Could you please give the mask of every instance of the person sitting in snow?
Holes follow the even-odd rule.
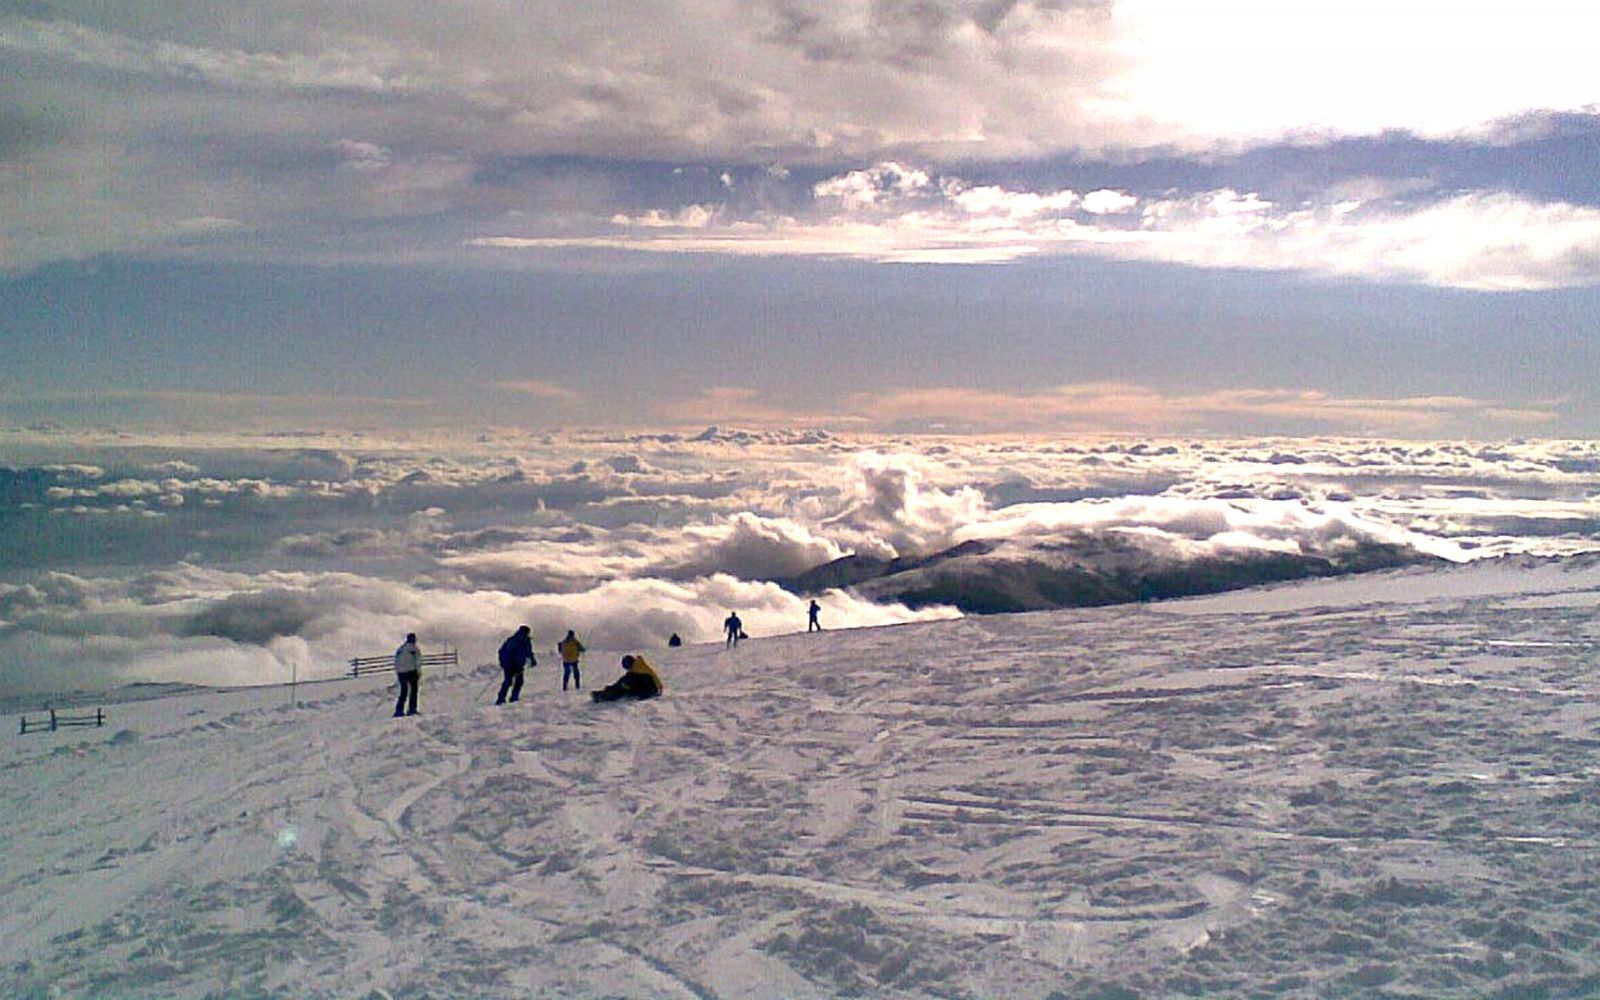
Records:
[[[395,669],[399,686],[399,693],[393,713],[395,717],[417,714],[417,704],[420,678],[421,656],[415,633],[408,633],[402,645],[397,648],[394,658]]]
[[[592,692],[592,700],[598,702],[625,699],[648,699],[658,697],[663,691],[662,680],[640,654],[622,656],[621,664],[625,672],[617,681],[598,691]]]
[[[562,686],[563,691],[567,691],[569,678],[577,690],[581,690],[581,675],[579,669],[580,656],[587,649],[577,638],[574,631],[569,629],[565,637],[556,647],[561,658],[563,667]]]
[[[531,627],[524,624],[500,646],[498,653],[499,664],[504,676],[495,705],[505,704],[508,699],[513,702],[518,701],[524,681],[524,666],[536,665],[532,647]]]

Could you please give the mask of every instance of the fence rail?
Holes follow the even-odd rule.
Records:
[[[350,676],[355,677],[393,670],[395,658],[391,655],[378,655],[380,656],[353,657],[349,660]],[[422,654],[421,665],[425,667],[454,667],[459,665],[458,651],[452,650],[447,652]]]
[[[75,714],[59,713],[53,709],[48,710],[48,718],[30,718],[25,714],[19,717],[19,735],[26,735],[33,732],[56,731],[61,728],[90,727],[102,727],[106,719],[103,709],[97,707],[93,714]]]

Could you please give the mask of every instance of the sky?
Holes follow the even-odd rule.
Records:
[[[725,426],[887,431],[1581,438],[1600,433],[1600,74],[1589,51],[1600,17],[1591,3],[1196,0],[688,0],[643,4],[269,0],[226,3],[18,0],[0,11],[0,425],[211,430]]]

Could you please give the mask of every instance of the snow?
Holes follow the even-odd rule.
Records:
[[[668,685],[658,702],[595,706],[540,665],[518,705],[493,707],[493,667],[424,675],[419,717],[393,720],[388,677],[271,688],[188,691],[107,706],[107,728],[10,736],[0,750],[0,793],[6,806],[6,864],[0,872],[0,994],[19,997],[760,997],[1575,996],[1600,994],[1600,680],[1599,562],[1502,561],[1302,583],[1167,604],[983,617],[648,651]],[[618,671],[611,655],[585,663],[594,688]]]

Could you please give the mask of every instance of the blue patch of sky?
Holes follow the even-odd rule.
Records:
[[[1119,189],[1145,197],[1178,196],[1227,188],[1290,202],[1320,198],[1341,183],[1365,178],[1425,184],[1392,193],[1395,201],[1424,203],[1463,191],[1498,191],[1583,205],[1600,205],[1600,115],[1566,114],[1532,116],[1484,138],[1432,139],[1397,131],[1374,136],[1263,145],[1236,152],[1201,155],[1152,152],[1092,157],[1074,153],[1025,160],[936,162],[907,153],[900,161],[976,185],[994,184],[1018,191]],[[863,162],[793,165],[777,175],[768,163],[637,161],[568,157],[482,157],[475,162],[475,184],[512,191],[541,179],[569,177],[605,180],[616,211],[631,213],[696,204],[725,204],[742,213],[755,209],[781,214],[801,214],[813,205],[812,187],[822,180],[871,165]]]
[[[1600,115],[1565,114],[1532,117],[1523,122],[1528,138],[1432,139],[1401,132],[1317,142],[1278,143],[1251,148],[1235,154],[1189,155],[1143,153],[1135,160],[1067,155],[1032,161],[976,162],[949,165],[949,171],[972,183],[995,184],[1022,190],[1114,188],[1153,198],[1168,192],[1183,194],[1228,188],[1272,198],[1304,198],[1318,195],[1343,182],[1365,178],[1430,181],[1431,190],[1414,192],[1408,197],[1425,202],[1464,190],[1501,191],[1578,204],[1600,204],[1600,173],[1593,168],[1600,160]]]
[[[439,396],[493,413],[488,393],[498,380],[537,379],[571,385],[593,397],[616,399],[616,416],[643,416],[659,401],[685,398],[707,386],[749,386],[796,407],[884,387],[957,385],[1020,391],[1111,378],[1177,391],[1238,387],[1296,388],[1385,397],[1446,393],[1518,400],[1570,397],[1568,432],[1600,424],[1590,383],[1600,355],[1588,318],[1600,313],[1600,289],[1506,295],[1082,259],[1041,260],[986,267],[869,265],[863,263],[690,257],[631,273],[102,262],[98,266],[56,265],[0,285],[0,310],[8,316],[9,356],[0,389],[21,395],[42,389],[196,389],[237,392]]]

